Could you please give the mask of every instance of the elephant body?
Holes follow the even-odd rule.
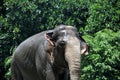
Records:
[[[61,26],[57,27],[53,30],[45,31],[32,36],[21,43],[16,49],[12,57],[11,67],[12,73],[12,80],[79,80],[80,68],[80,66],[81,54],[85,52],[87,52],[87,46],[85,42],[79,39],[76,29],[70,26],[60,25]],[[82,51],[82,53],[80,52]],[[75,55],[77,56],[74,56]]]
[[[46,74],[49,73],[51,73],[48,75],[51,75],[49,79],[51,80],[54,80],[53,71],[52,72],[51,65],[49,58],[49,51],[46,51],[51,49],[46,49],[47,46],[48,48],[48,44],[49,44],[47,40],[45,38],[45,33],[47,32],[43,32],[38,34],[37,34],[31,37],[24,41],[18,46],[13,55],[11,66],[13,72],[14,72],[13,76],[15,77],[12,77],[16,79],[14,80],[46,80]],[[52,79],[50,79],[52,75],[53,77]]]

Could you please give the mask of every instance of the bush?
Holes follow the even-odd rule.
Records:
[[[6,78],[9,78],[11,74],[9,69],[10,65],[10,57],[17,46],[24,40],[30,36],[39,32],[50,29],[54,28],[56,25],[63,24],[75,26],[78,30],[81,35],[84,35],[85,40],[89,43],[90,47],[90,55],[83,57],[82,64],[82,69],[81,80],[119,80],[120,71],[119,67],[120,57],[119,53],[120,51],[119,46],[120,48],[120,36],[119,38],[120,33],[119,28],[120,30],[120,22],[119,24],[120,18],[120,5],[119,7],[120,1],[118,0],[112,0],[114,1],[106,0],[56,0],[2,0],[0,4],[0,63],[0,72],[0,76],[1,80],[5,80],[4,76],[6,76]],[[7,73],[5,72],[8,71]]]
[[[82,67],[83,65],[82,72],[83,74],[81,75],[82,79],[80,80],[119,80],[120,78],[120,70],[119,66],[120,58],[120,46],[119,42],[120,44],[120,39],[119,34],[120,36],[120,31],[119,31],[116,33],[111,30],[107,29],[103,29],[105,30],[102,30],[98,32],[92,36],[88,35],[84,36],[85,40],[89,43],[91,49],[90,51],[90,55],[86,56],[88,57],[85,56],[83,62]]]

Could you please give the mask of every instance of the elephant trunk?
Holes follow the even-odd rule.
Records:
[[[71,39],[70,37],[68,41],[67,41],[65,53],[65,58],[68,63],[70,74],[70,79],[73,80],[79,80],[80,72],[80,56],[81,58],[80,51],[80,43],[79,39],[75,37],[71,37]]]

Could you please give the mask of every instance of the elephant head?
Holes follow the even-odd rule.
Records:
[[[59,76],[67,71],[68,71],[68,73],[70,76],[69,75],[70,79],[71,80],[79,80],[80,70],[81,54],[88,54],[88,47],[86,43],[79,35],[76,28],[71,26],[63,25],[61,25],[55,28],[55,29],[50,31],[46,33],[47,39],[51,44],[52,45],[54,45],[55,46],[53,52],[53,59],[54,57],[53,65],[53,69],[55,69],[54,71],[56,76]],[[56,80],[59,80],[57,77]],[[62,78],[61,80],[63,80]]]

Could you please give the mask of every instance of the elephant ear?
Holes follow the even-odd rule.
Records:
[[[54,46],[53,37],[53,31],[55,30],[51,30],[47,32],[46,33],[45,37],[48,42],[53,46]]]
[[[84,42],[81,42],[81,54],[83,54],[88,55],[89,49],[88,45]]]
[[[79,38],[81,42],[80,45],[81,43],[81,54],[83,54],[88,55],[89,49],[88,45],[87,44],[83,38],[79,36]]]

